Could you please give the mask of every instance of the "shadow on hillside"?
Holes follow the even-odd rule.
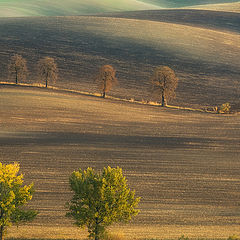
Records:
[[[111,146],[118,147],[136,148],[136,147],[156,149],[162,149],[193,148],[204,148],[219,145],[226,143],[226,139],[225,141],[219,139],[203,138],[181,137],[163,137],[141,136],[114,135],[108,134],[81,133],[67,132],[48,132],[44,133],[40,132],[31,132],[27,133],[12,134],[0,137],[0,146],[8,145],[25,146],[30,145],[53,146],[70,145],[75,144],[73,145],[100,146],[107,147]]]
[[[165,22],[177,24],[181,24],[206,28],[224,30],[229,31],[240,32],[239,24],[240,22],[240,13],[218,11],[214,11],[191,9],[164,9],[162,10],[157,10],[135,11],[115,13],[103,14],[99,16],[115,17],[133,19],[149,20],[154,21],[161,22]]]

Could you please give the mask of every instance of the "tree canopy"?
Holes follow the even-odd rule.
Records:
[[[168,100],[172,98],[175,98],[175,91],[177,87],[178,83],[178,79],[175,74],[175,73],[172,69],[167,66],[158,66],[154,71],[154,72],[151,78],[151,82],[153,86],[153,90],[154,94],[158,97],[161,97],[161,102],[163,107],[164,106],[166,105]]]
[[[70,185],[71,189],[74,193],[72,200],[67,205],[69,210],[66,216],[74,218],[77,226],[82,227],[86,226],[88,229],[89,237],[98,240],[100,239],[105,231],[105,228],[115,222],[126,222],[132,219],[130,217],[137,215],[139,211],[135,209],[140,201],[140,198],[135,198],[135,192],[129,189],[126,178],[122,175],[122,169],[118,167],[116,168],[107,167],[102,170],[104,171],[96,172],[93,168],[88,168],[85,170],[80,169],[72,173],[70,177]]]
[[[2,240],[7,226],[11,226],[11,224],[19,224],[20,222],[29,221],[33,219],[37,214],[37,212],[32,210],[26,210],[22,208],[26,203],[32,199],[33,191],[33,184],[23,186],[23,175],[19,174],[19,164],[4,164],[0,163],[0,239]]]

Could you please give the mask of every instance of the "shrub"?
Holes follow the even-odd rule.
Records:
[[[189,238],[184,236],[183,234],[182,236],[177,239],[180,240],[189,240]]]
[[[231,236],[230,236],[226,239],[229,240],[240,240],[240,239],[237,235],[233,235]]]
[[[221,105],[218,109],[218,113],[224,114],[225,113],[229,113],[230,111],[231,106],[230,105],[229,103],[225,103]]]

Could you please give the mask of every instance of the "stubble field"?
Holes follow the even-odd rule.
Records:
[[[193,237],[226,237],[232,234],[239,234],[240,215],[239,198],[240,180],[239,176],[240,162],[240,120],[239,115],[220,115],[168,109],[118,101],[99,99],[101,98],[50,90],[9,86],[1,85],[0,90],[0,122],[0,161],[6,163],[19,162],[27,184],[34,181],[36,192],[33,200],[30,205],[40,212],[39,216],[30,226],[22,227],[18,230],[11,228],[8,236],[34,238],[82,238],[86,237],[86,232],[75,229],[69,220],[64,217],[65,211],[65,203],[71,196],[68,186],[68,176],[74,170],[90,166],[99,169],[109,165],[113,167],[120,166],[129,181],[130,188],[136,189],[136,195],[143,197],[140,206],[141,212],[129,226],[114,226],[125,233],[128,239],[140,239],[145,237],[176,238],[183,234]]]

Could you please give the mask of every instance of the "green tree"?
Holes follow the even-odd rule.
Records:
[[[28,72],[26,60],[20,55],[16,54],[11,57],[10,62],[8,66],[8,70],[9,76],[11,76],[13,75],[15,79],[15,83],[18,84],[19,81],[22,81],[26,79],[26,76]]]
[[[37,212],[32,210],[26,210],[22,208],[28,201],[32,199],[33,189],[33,184],[29,185],[22,186],[23,182],[23,175],[19,174],[19,164],[4,164],[0,163],[0,239],[2,240],[4,236],[6,228],[13,224],[17,224],[17,225],[21,222],[28,221],[32,220],[37,214]]]
[[[55,83],[58,77],[58,69],[57,64],[56,64],[54,59],[50,57],[45,57],[41,59],[40,59],[38,63],[38,72],[41,79],[45,81],[45,87],[47,88],[50,81],[51,81],[54,83]]]
[[[175,73],[172,69],[167,66],[157,66],[151,78],[151,82],[153,86],[153,91],[156,96],[157,94],[157,97],[161,97],[161,103],[163,107],[167,105],[167,101],[172,98],[175,98],[175,91],[177,87],[178,83],[178,79],[175,74]]]
[[[117,84],[118,82],[116,76],[116,72],[114,68],[110,65],[105,65],[100,68],[99,73],[97,76],[96,80],[98,87],[102,94],[102,97],[105,98],[107,92],[108,92],[111,90],[112,86]]]
[[[141,198],[135,198],[135,192],[129,189],[126,178],[122,175],[122,169],[118,167],[116,168],[107,167],[102,170],[104,171],[97,172],[91,168],[87,168],[87,170],[74,171],[70,177],[70,185],[71,189],[74,193],[72,200],[66,204],[69,210],[66,216],[74,218],[77,226],[82,227],[87,226],[89,234],[89,238],[97,240],[101,239],[105,231],[105,228],[115,222],[128,222],[132,216],[138,215],[139,210],[135,210]]]

